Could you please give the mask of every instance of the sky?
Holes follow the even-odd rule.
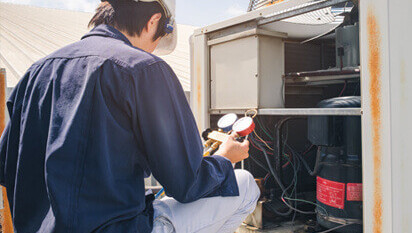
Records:
[[[205,26],[236,16],[240,15],[246,12],[250,0],[176,0],[177,8],[176,17],[177,23],[195,26]],[[0,0],[2,2],[9,2],[19,4],[31,5],[43,7],[62,9],[81,11],[89,12],[93,12],[100,0]]]

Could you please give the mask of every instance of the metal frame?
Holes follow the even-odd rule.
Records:
[[[284,116],[361,116],[362,112],[360,108],[281,108],[277,109],[258,109],[258,114],[261,115]],[[210,114],[224,114],[231,113],[244,114],[246,110],[242,109],[229,109],[225,110],[210,110]]]
[[[205,33],[209,33],[224,29],[230,27],[249,22],[258,20],[270,15],[275,12],[279,12],[288,10],[293,9],[293,6],[306,4],[312,2],[312,0],[289,0],[284,2],[263,8],[255,11],[249,12],[245,14],[228,20],[208,26],[195,30],[194,35],[199,35]],[[292,10],[296,11],[297,9]]]
[[[192,36],[191,41],[191,61],[192,65],[191,74],[191,93],[190,100],[192,108],[193,113],[196,119],[200,133],[204,129],[208,128],[210,123],[209,122],[208,112],[210,104],[209,88],[209,48],[207,44],[207,38],[206,34],[201,34]]]
[[[283,38],[287,38],[287,34],[286,33],[274,32],[257,28],[252,29],[241,32],[229,35],[217,38],[218,39],[212,39],[207,42],[208,46],[216,45],[219,44],[239,39],[251,36],[258,35],[262,35],[274,37]]]
[[[282,2],[276,4],[253,11],[247,13],[243,15],[218,23],[195,30],[194,35],[213,32],[248,22],[253,21],[257,21],[258,26],[264,25],[278,21],[307,13],[350,1],[351,0],[323,0],[315,2],[312,0],[290,0]],[[296,8],[297,5],[303,7]]]
[[[210,121],[209,114],[217,114],[224,113],[226,110],[209,110],[210,106],[210,79],[209,75],[210,63],[210,44],[219,43],[223,38],[215,38],[213,41],[209,40],[209,34],[226,30],[242,24],[247,24],[254,21],[259,25],[263,25],[309,12],[314,11],[348,1],[349,0],[324,0],[317,2],[312,2],[312,0],[290,0],[250,12],[241,16],[231,19],[196,30],[191,39],[192,62],[191,77],[191,105],[200,131],[209,127]],[[296,115],[303,114],[304,110],[295,110],[261,109],[258,114],[273,115],[287,114]],[[320,109],[314,109],[308,113],[313,114]],[[304,7],[296,8],[295,5],[304,5]],[[360,114],[360,111],[356,111],[354,114]],[[240,36],[243,32],[238,32]],[[226,39],[231,38],[226,36]]]
[[[412,200],[409,195],[412,191],[409,179],[412,175],[412,158],[410,154],[412,147],[410,140],[412,136],[412,122],[410,118],[412,111],[410,104],[412,100],[412,79],[406,78],[412,76],[412,56],[412,44],[408,40],[412,35],[411,31],[407,27],[407,23],[412,21],[412,15],[409,11],[412,7],[412,1],[408,0],[391,1],[387,0],[361,0],[359,4],[360,26],[361,68],[362,109],[340,109],[337,113],[329,109],[260,109],[258,114],[281,115],[297,115],[316,114],[320,111],[332,111],[323,115],[335,114],[362,115],[363,180],[364,186],[364,232],[411,232],[412,206]],[[221,114],[225,111],[209,111],[209,49],[207,43],[209,33],[236,27],[252,22],[256,22],[260,25],[295,16],[306,12],[342,2],[338,0],[324,1],[310,5],[303,9],[288,10],[297,2],[307,4],[310,0],[290,0],[272,6],[266,7],[226,21],[200,29],[195,32],[193,50],[194,54],[192,76],[192,96],[191,101],[194,113],[201,129],[207,127],[209,123],[209,114]],[[269,17],[269,15],[280,11],[284,12]],[[235,111],[243,114],[243,110],[229,110]]]
[[[353,74],[351,75],[341,75],[323,76],[319,76],[303,77],[289,78],[285,78],[285,84],[300,84],[305,83],[303,84],[320,82],[337,81],[348,80],[355,79],[359,80],[360,75],[358,74]]]
[[[364,220],[365,218],[364,228],[366,233],[373,232],[393,232],[392,209],[392,172],[391,145],[391,121],[390,90],[389,43],[389,27],[388,0],[366,0],[360,2],[360,37],[361,59],[362,69],[361,73],[362,99],[364,115],[362,119],[362,138],[363,170]],[[407,231],[397,231],[400,232],[409,232]]]
[[[258,25],[260,26],[272,23],[278,21],[293,17],[307,13],[321,9],[332,6],[342,3],[348,2],[350,0],[324,0],[322,1],[316,2],[310,5],[300,8],[288,11],[282,13],[276,14],[267,18],[261,19],[258,21]]]
[[[412,144],[410,140],[412,136],[411,108],[412,94],[411,90],[412,86],[411,74],[412,60],[412,45],[408,40],[412,35],[408,27],[408,23],[412,22],[412,16],[409,12],[412,8],[412,1],[408,0],[393,1],[389,0],[363,0],[359,2],[360,12],[360,42],[362,71],[361,71],[363,111],[362,131],[364,196],[364,228],[366,233],[373,232],[411,232],[412,206],[410,195],[412,188],[410,184],[412,158],[410,154],[412,150]]]
[[[257,10],[263,7],[268,6],[269,6],[269,4],[274,2],[276,0],[250,0],[249,5],[247,9],[248,12],[255,10]]]
[[[358,67],[351,70],[337,70],[317,71],[305,72],[291,73],[287,74],[283,77],[285,84],[314,85],[322,85],[326,83],[331,83],[329,84],[338,83],[344,83],[350,81],[359,81],[360,77],[360,68]]]

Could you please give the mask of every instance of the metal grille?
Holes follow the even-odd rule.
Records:
[[[271,5],[285,1],[286,0],[251,0],[248,9],[248,11],[253,11],[261,8],[267,6]]]

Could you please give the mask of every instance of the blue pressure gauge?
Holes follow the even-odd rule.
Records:
[[[227,114],[220,118],[217,124],[217,126],[225,132],[228,132],[232,130],[232,126],[234,125],[238,118],[236,114],[232,113],[228,114]]]

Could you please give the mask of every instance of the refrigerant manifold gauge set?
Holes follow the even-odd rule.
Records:
[[[245,138],[246,141],[249,135],[255,130],[255,124],[253,119],[257,114],[257,110],[248,110],[245,114],[245,116],[239,119],[235,113],[231,113],[227,114],[220,118],[217,124],[219,129],[217,131],[213,131],[208,134],[208,139],[204,145],[206,151],[205,156],[209,155],[215,150],[224,142],[228,139],[229,135],[234,132],[241,138]],[[253,112],[252,116],[248,115]]]

